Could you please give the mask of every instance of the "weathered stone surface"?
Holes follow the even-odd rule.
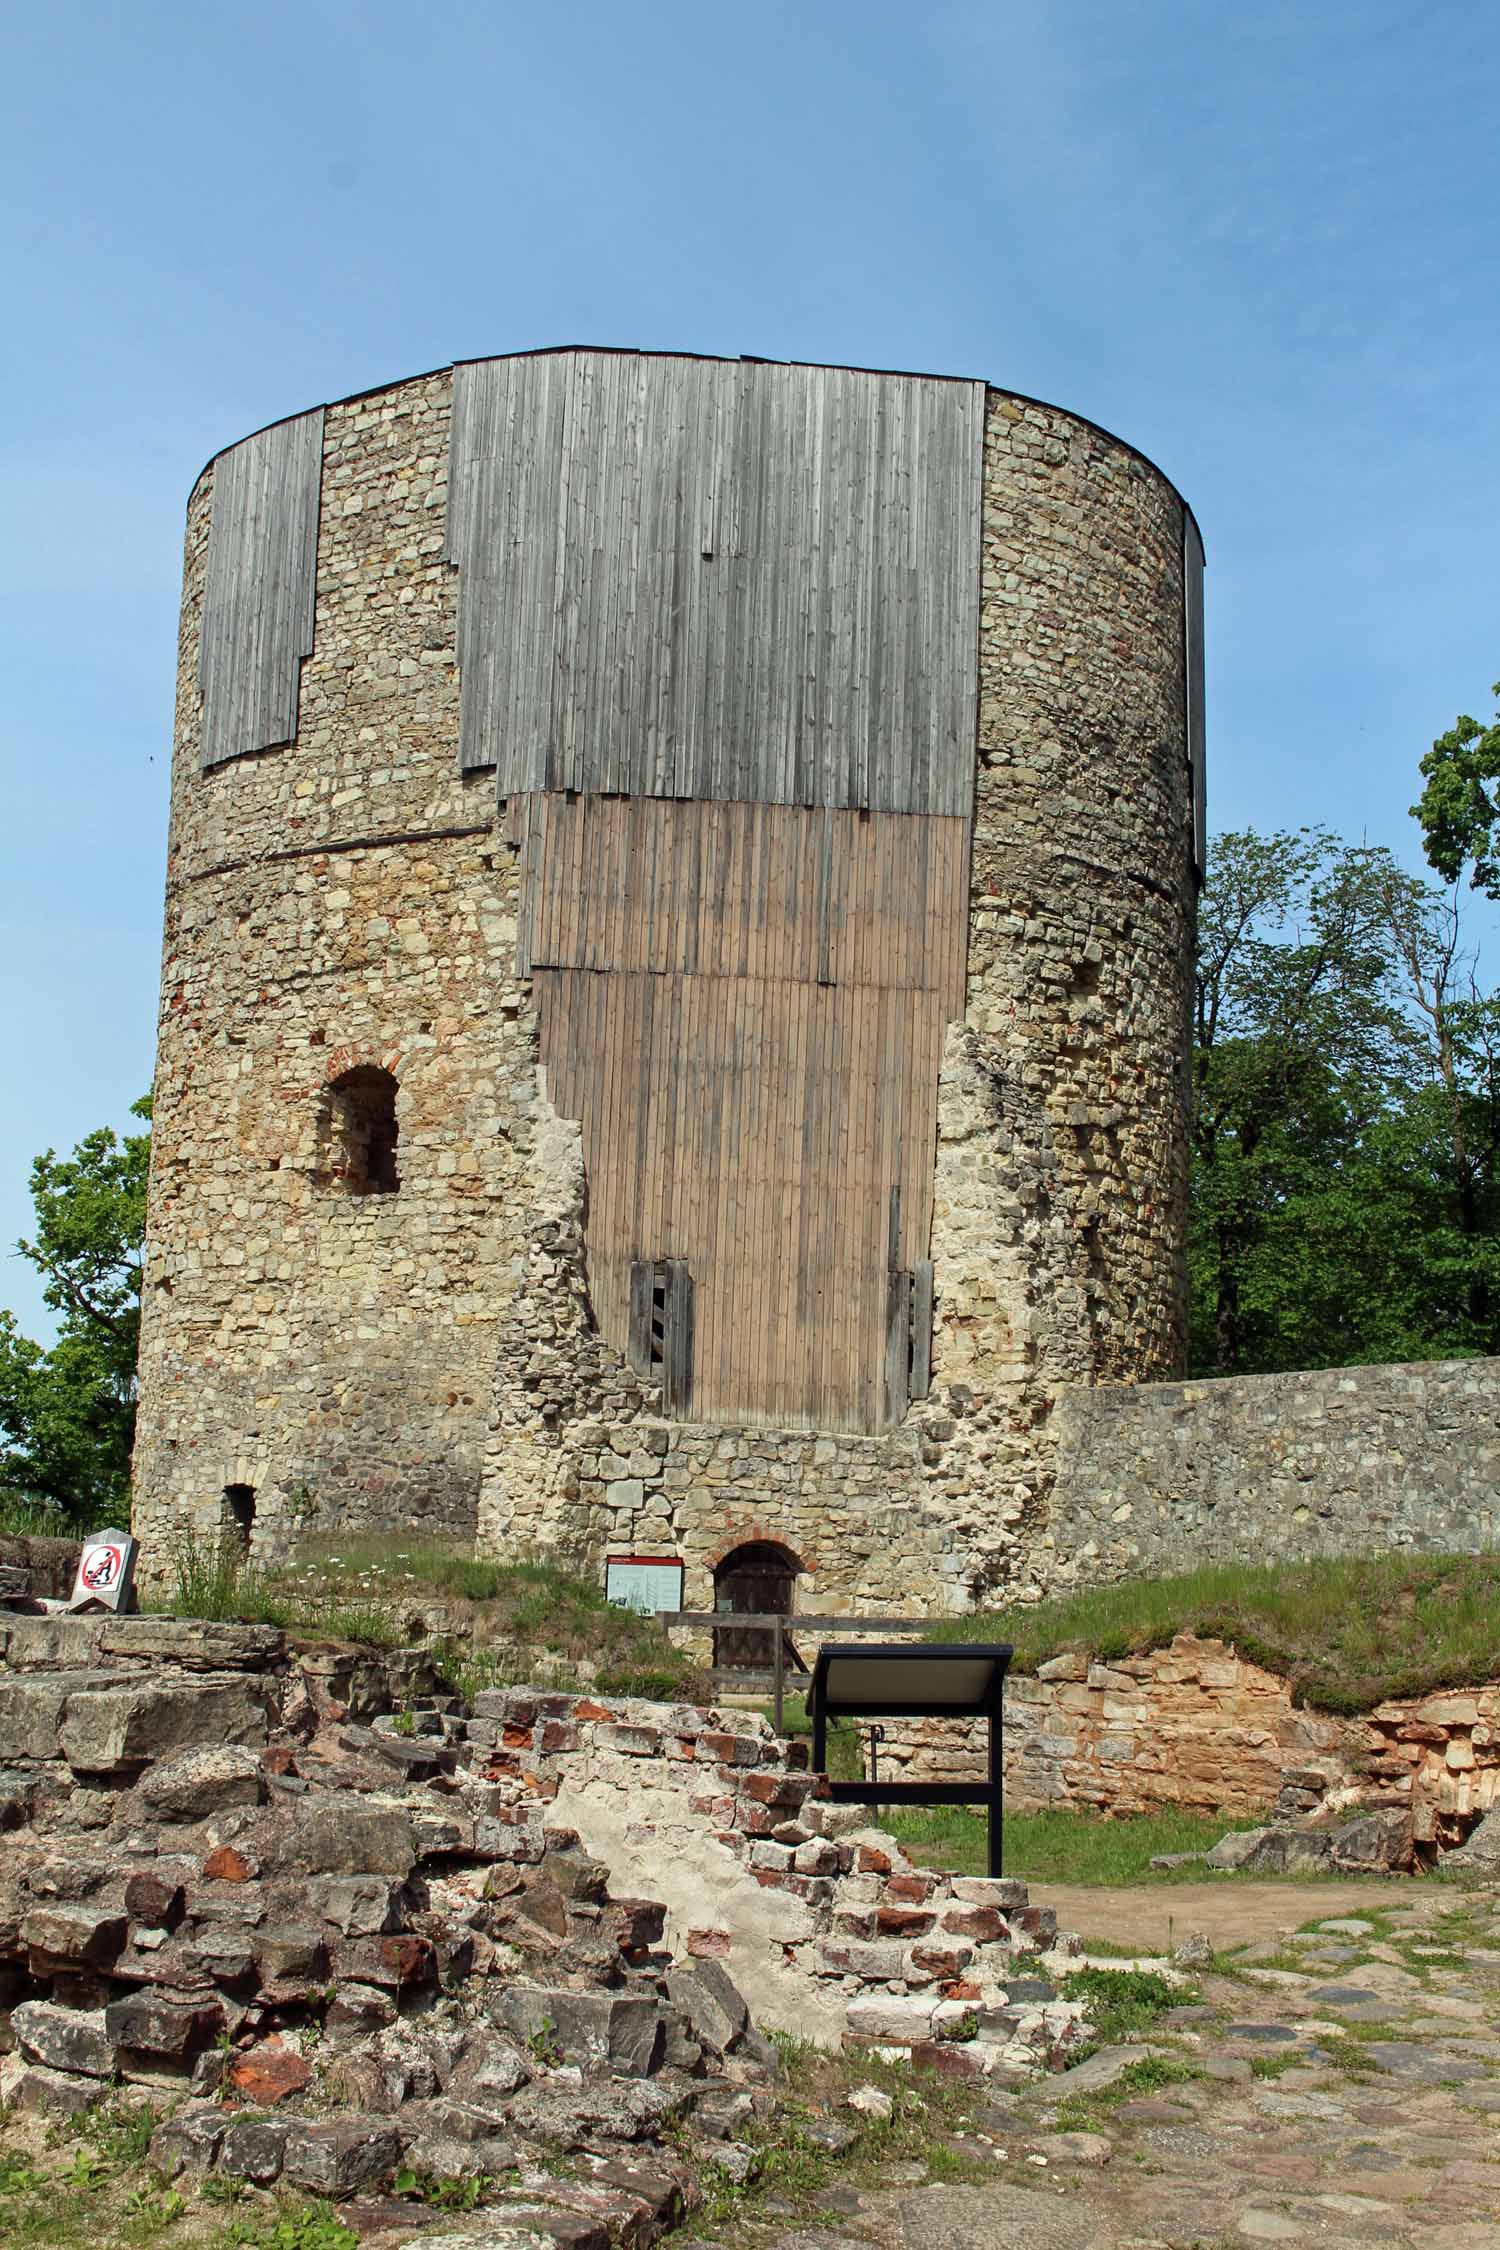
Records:
[[[749,2010],[744,1998],[719,1962],[708,1958],[669,1972],[667,1979],[668,1998],[684,2014],[696,2039],[714,2054],[722,2056],[732,2050],[748,2026]]]
[[[935,2002],[925,1998],[874,1995],[857,1997],[850,2003],[847,2014],[849,2033],[860,2038],[882,2042],[905,2043],[932,2038]]]
[[[149,2153],[150,2163],[170,2180],[185,2170],[208,2171],[217,2159],[229,2118],[217,2104],[206,2102],[189,2103],[164,2121],[152,2136]]]
[[[397,2014],[395,2002],[390,1993],[370,1984],[346,1982],[337,1986],[327,2014],[327,2026],[331,2035],[358,2036],[395,2022]]]
[[[337,1940],[330,1948],[331,1964],[335,1978],[406,1993],[430,1985],[436,1977],[436,1954],[429,1939],[409,1933],[399,1933],[386,1936]]]
[[[106,1619],[99,1638],[103,1657],[144,1665],[164,1665],[191,1672],[265,1671],[276,1665],[285,1653],[285,1636],[277,1626],[200,1619],[145,1615]]]
[[[385,2179],[399,2161],[402,2143],[398,2132],[388,2126],[340,2120],[324,2124],[299,2122],[290,2125],[284,2145],[283,2174],[293,2184],[325,2195],[344,2196]]]
[[[142,1993],[109,2004],[104,2013],[108,2036],[115,2046],[179,2061],[185,2060],[212,2042],[223,2021],[223,2010],[217,2003],[189,2005]]]
[[[309,1912],[349,1936],[367,1936],[388,1933],[401,1926],[402,1883],[389,1877],[365,1876],[325,1876],[312,1878],[305,1889]]]
[[[1444,1869],[1455,1873],[1467,1872],[1484,1879],[1500,1879],[1500,1808],[1483,1817],[1461,1846],[1445,1856]]]
[[[106,2097],[106,2086],[99,2078],[27,2064],[6,2078],[4,2099],[18,2110],[61,2120],[75,2117]]]
[[[149,1677],[97,1691],[80,1690],[69,1696],[59,1738],[62,1754],[76,1771],[101,1774],[146,1763],[180,1746],[210,1740],[228,1744],[261,1744],[267,1737],[267,1697],[261,1684],[243,1678],[212,1675],[186,1682],[153,1682]]]
[[[655,2068],[661,2041],[661,2026],[655,2001],[645,1996],[609,1995],[514,1985],[499,1997],[500,2021],[522,2040],[554,2045],[560,2055],[590,2068],[607,2068],[645,2077]]]
[[[219,2168],[224,2174],[260,2185],[268,2185],[280,2177],[290,2125],[280,2120],[255,2118],[232,2118],[225,2131],[219,2156]]]
[[[114,1961],[126,1939],[127,1921],[123,1914],[108,1908],[79,1905],[34,1906],[21,1921],[20,1938],[33,1956],[73,1967],[105,1968]]]
[[[0,1674],[0,1759],[55,1760],[61,1756],[60,1738],[67,1707],[73,1697],[115,1685],[115,1675],[93,1671],[59,1671],[41,1674]]]
[[[327,1970],[327,1949],[322,1933],[314,1928],[285,1924],[270,1926],[257,1931],[253,1944],[256,1969],[262,1981],[278,1982],[285,1981],[308,1983],[325,1977]]]
[[[45,2001],[28,2001],[13,2009],[11,2025],[24,2053],[45,2067],[102,2078],[110,2077],[115,2067],[115,2042],[103,2012],[61,2007]]]
[[[139,1791],[142,1802],[163,1820],[197,1821],[236,1806],[262,1803],[267,1789],[259,1758],[253,1749],[226,1744],[207,1747],[195,1746],[159,1760],[142,1778]]]
[[[333,1799],[300,1805],[282,1853],[284,1863],[308,1874],[335,1874],[359,1876],[388,1876],[404,1882],[416,1864],[416,1847],[409,1818],[398,1808]]]
[[[1414,1823],[1411,1812],[1390,1808],[1361,1816],[1334,1831],[1331,1844],[1332,1859],[1342,1867],[1396,1872],[1410,1867],[1413,1859]]]
[[[125,1910],[132,1921],[154,1928],[170,1930],[181,1920],[184,1904],[184,1885],[151,1870],[137,1870],[127,1880],[124,1891]]]
[[[517,2095],[509,2107],[509,2119],[514,2129],[560,2149],[576,2149],[597,2139],[634,2143],[657,2134],[683,2109],[685,2097],[666,2088],[657,2080],[624,2077],[586,2081],[580,2086],[562,2086],[554,2080],[535,2080]]]
[[[243,2099],[258,2106],[270,2107],[287,2098],[305,2091],[312,2079],[312,2069],[305,2057],[284,2046],[265,2043],[248,2053],[236,2056],[228,2067],[228,2081]]]
[[[1316,1869],[1332,1861],[1332,1837],[1328,1832],[1273,1825],[1263,1829],[1246,1831],[1226,1837],[1206,1855],[1206,1865],[1218,1868],[1233,1868],[1252,1873],[1293,1873]]]

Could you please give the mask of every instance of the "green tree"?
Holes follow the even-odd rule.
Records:
[[[1346,1266],[1359,1247],[1361,1209],[1349,1181],[1364,1137],[1383,1112],[1410,1037],[1391,986],[1384,871],[1380,855],[1348,845],[1321,829],[1261,835],[1246,831],[1216,837],[1200,909],[1196,998],[1192,1232],[1192,1362],[1196,1370],[1222,1372],[1329,1363],[1357,1355]]]
[[[1403,872],[1388,852],[1346,845],[1323,830],[1216,838],[1202,904],[1199,946],[1190,1274],[1192,1367],[1198,1372],[1235,1372],[1467,1354],[1500,1349],[1500,1000],[1482,991],[1464,937],[1457,886],[1439,890]]]
[[[1465,713],[1419,762],[1425,783],[1420,800],[1411,810],[1421,826],[1427,859],[1446,884],[1458,886],[1467,867],[1471,886],[1492,899],[1500,899],[1500,714],[1487,727]],[[1491,691],[1500,700],[1500,683]]]
[[[85,1526],[128,1509],[130,1456],[134,1433],[136,1362],[150,1130],[118,1138],[107,1128],[89,1134],[66,1159],[48,1150],[32,1166],[30,1185],[35,1215],[34,1236],[16,1247],[44,1276],[44,1299],[58,1316],[58,1335],[50,1350],[24,1337],[10,1312],[0,1312],[0,1491],[39,1498],[62,1510],[70,1522]],[[149,1124],[149,1096],[131,1111]]]

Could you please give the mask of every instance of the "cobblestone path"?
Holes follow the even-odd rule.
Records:
[[[1410,2245],[1413,2250],[1496,2250],[1500,2243],[1500,1898],[1430,1886],[1390,1887],[1382,1910],[1331,1915],[1202,1972],[1195,2001],[1163,2016],[1138,2041],[1102,2050],[1067,2075],[977,2102],[968,2129],[876,2185],[825,2188],[815,2213],[776,2212],[774,2190],[725,2250],[1105,2250],[1239,2250],[1243,2244]]]

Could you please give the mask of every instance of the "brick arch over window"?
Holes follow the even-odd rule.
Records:
[[[320,1186],[354,1195],[396,1193],[399,1188],[397,1097],[400,1085],[393,1072],[379,1065],[357,1064],[333,1077],[324,1088],[319,1111],[317,1180]]]
[[[775,1547],[787,1557],[794,1573],[798,1576],[815,1573],[817,1565],[804,1559],[802,1555],[788,1543],[779,1530],[753,1517],[742,1517],[707,1554],[706,1565],[711,1573],[717,1574],[722,1564],[739,1549],[755,1545]]]

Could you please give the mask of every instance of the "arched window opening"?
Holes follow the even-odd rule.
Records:
[[[328,1087],[323,1120],[320,1183],[357,1195],[396,1193],[400,1184],[397,1157],[399,1131],[396,1113],[397,1079],[389,1072],[376,1066],[359,1066],[344,1073]]]
[[[792,1551],[776,1542],[758,1541],[743,1544],[721,1560],[714,1573],[714,1607],[717,1614],[754,1614],[788,1616],[793,1615],[796,1580],[803,1566]],[[717,1627],[714,1636],[714,1666],[750,1671],[767,1671],[774,1661],[773,1627]],[[795,1652],[788,1650],[788,1660],[796,1665]]]
[[[256,1491],[248,1485],[233,1484],[224,1487],[222,1520],[225,1544],[244,1555],[249,1555],[256,1508]]]

